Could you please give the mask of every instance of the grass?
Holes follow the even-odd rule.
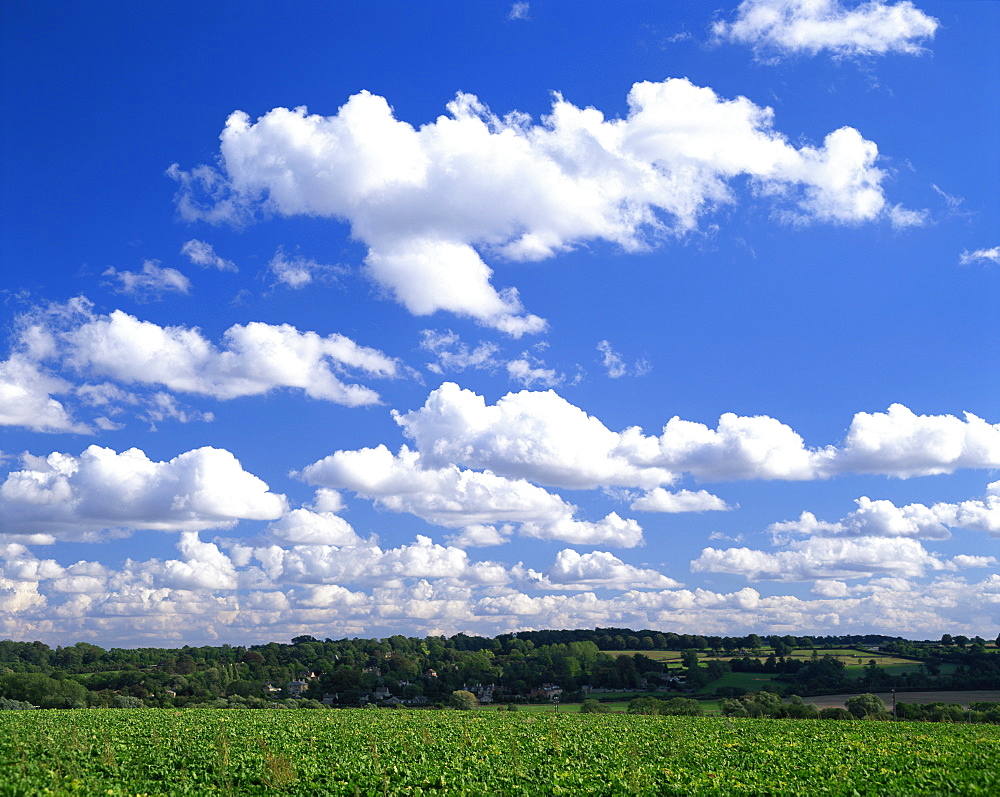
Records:
[[[702,687],[696,694],[714,694],[716,689],[720,687],[735,687],[742,688],[748,691],[759,691],[776,680],[775,674],[755,673],[744,673],[730,672]]]

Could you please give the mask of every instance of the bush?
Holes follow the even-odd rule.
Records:
[[[451,695],[449,702],[450,707],[457,710],[470,710],[475,709],[478,705],[478,700],[474,694],[466,690],[455,690]]]
[[[835,707],[831,707],[822,709],[819,715],[821,719],[844,720],[853,720],[855,719],[854,715],[845,708]]]
[[[875,716],[886,713],[886,707],[884,703],[880,698],[873,694],[868,693],[848,698],[845,703],[847,710],[857,718],[863,718],[869,716]]]
[[[603,704],[597,700],[592,698],[588,698],[583,701],[580,708],[580,713],[611,713],[612,711],[611,707]]]

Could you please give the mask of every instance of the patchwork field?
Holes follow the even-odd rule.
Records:
[[[967,708],[974,702],[1000,702],[1000,691],[984,690],[976,691],[933,691],[907,692],[897,691],[896,696],[897,702],[928,704],[939,702],[950,704],[955,703]],[[859,693],[851,694],[836,694],[812,696],[804,699],[808,702],[815,704],[818,708],[843,707],[847,699]],[[892,692],[880,692],[876,695],[889,707],[892,703]]]
[[[309,795],[489,794],[510,795],[872,794],[893,795],[995,793],[1000,784],[1000,727],[978,725],[768,720],[603,715],[383,710],[300,711],[133,710],[17,711],[0,712],[0,795]]]

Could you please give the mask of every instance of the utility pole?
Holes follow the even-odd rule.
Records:
[[[893,720],[894,721],[898,720],[897,719],[896,694],[896,690],[894,686],[892,689]]]

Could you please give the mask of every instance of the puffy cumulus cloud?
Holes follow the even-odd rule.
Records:
[[[9,579],[0,575],[0,612],[13,616],[34,609],[45,606],[47,602],[45,596],[39,593],[38,584],[34,582]]]
[[[1000,246],[995,247],[980,249],[969,251],[963,251],[959,261],[961,265],[968,265],[979,262],[1000,264]]]
[[[267,536],[278,543],[289,543],[295,545],[322,545],[349,546],[361,544],[361,539],[345,519],[331,512],[315,512],[302,508],[293,510],[283,517],[268,526],[266,532]]]
[[[954,557],[950,560],[953,565],[959,569],[982,567],[995,567],[999,564],[995,556],[986,556],[966,555],[962,554]]]
[[[0,426],[18,426],[41,432],[65,432],[84,433],[90,431],[89,427],[74,420],[64,405],[52,395],[71,392],[73,386],[65,380],[46,372],[41,366],[23,354],[15,353],[8,359],[0,362]]]
[[[695,491],[683,490],[672,492],[657,487],[632,501],[630,508],[636,511],[671,513],[715,511],[728,511],[733,508],[722,499],[704,490]]]
[[[643,545],[643,531],[641,525],[635,520],[621,517],[615,512],[611,512],[603,519],[595,522],[578,520],[566,515],[547,523],[531,522],[523,523],[519,530],[522,535],[545,540],[556,540],[582,545],[609,545],[628,548]]]
[[[214,268],[220,271],[237,272],[238,268],[234,262],[218,255],[211,244],[197,239],[193,239],[184,243],[180,251],[183,255],[187,256],[192,263],[208,268]]]
[[[374,377],[391,377],[399,374],[398,361],[375,349],[365,347],[338,333],[322,336],[315,332],[303,332],[288,324],[274,325],[258,322],[231,326],[223,335],[223,348],[218,348],[196,328],[157,325],[117,310],[107,315],[95,315],[88,301],[79,298],[26,321],[21,336],[24,341],[44,341],[33,345],[45,355],[85,375],[113,379],[121,382],[164,386],[175,392],[199,394],[224,399],[263,394],[280,387],[301,388],[308,396],[351,406],[371,404],[379,400],[377,392],[365,386],[345,383],[341,377],[352,368]]]
[[[963,468],[1000,468],[1000,424],[993,425],[968,412],[963,420],[951,415],[919,415],[896,403],[885,413],[858,412],[853,418],[843,446],[809,447],[798,433],[779,420],[766,416],[721,415],[716,428],[673,416],[658,435],[647,435],[636,426],[617,433],[552,391],[522,391],[505,395],[489,406],[483,397],[448,382],[431,392],[421,409],[393,414],[406,435],[415,442],[423,461],[435,465],[454,462],[544,484],[584,489],[600,486],[640,487],[649,490],[675,482],[683,472],[705,482],[748,479],[813,480],[845,473],[875,473],[899,477],[948,473]]]
[[[923,51],[920,42],[933,37],[939,25],[938,21],[923,12],[907,0],[895,3],[888,3],[875,0],[845,4],[839,0],[745,0],[737,7],[733,22],[719,21],[712,26],[713,34],[721,40],[751,45],[760,54],[816,54],[827,49],[837,56],[869,56],[897,53],[917,54]]]
[[[431,393],[421,409],[394,416],[406,435],[416,443],[422,459],[430,465],[458,462],[473,467],[487,468],[505,475],[570,488],[590,488],[603,485],[620,485],[649,487],[672,482],[676,477],[670,470],[634,464],[622,449],[622,437],[552,391],[538,392],[523,391],[504,396],[494,405],[487,405],[484,398],[453,383],[445,383]]]
[[[162,563],[155,559],[138,565],[130,561],[126,562],[125,569],[134,571],[129,576],[147,576],[154,587],[175,590],[204,591],[222,591],[235,590],[239,584],[236,568],[232,560],[213,543],[202,542],[196,532],[183,532],[177,546],[183,558],[179,560],[168,560]],[[120,586],[124,579],[120,576],[115,579]]]
[[[168,172],[179,182],[178,207],[186,218],[245,223],[258,211],[335,218],[349,223],[353,235],[367,245],[367,272],[414,315],[453,312],[516,337],[545,329],[545,320],[525,312],[515,289],[497,290],[484,257],[511,260],[543,260],[589,240],[601,239],[636,251],[657,237],[696,229],[700,216],[735,199],[731,184],[738,178],[796,219],[855,224],[889,215],[881,185],[885,174],[875,166],[877,146],[849,127],[831,132],[820,146],[795,147],[773,127],[773,112],[742,97],[730,100],[684,79],[636,83],[629,92],[627,117],[609,120],[596,108],[580,108],[556,94],[550,114],[537,123],[518,111],[499,118],[472,95],[460,94],[447,106],[448,114],[418,128],[396,119],[387,99],[364,91],[351,97],[332,117],[309,114],[305,108],[275,108],[254,121],[241,110],[230,115],[221,136],[220,170],[202,166],[186,172],[175,165]]]
[[[61,539],[92,539],[107,531],[140,529],[189,530],[230,527],[242,519],[270,520],[280,517],[287,509],[285,496],[270,492],[266,483],[246,471],[229,451],[208,447],[191,450],[165,462],[152,461],[138,448],[119,453],[107,448],[89,446],[79,457],[57,452],[44,457],[24,456],[23,469],[9,473],[0,487],[0,521],[6,535],[50,534]]]
[[[633,456],[645,458],[676,471],[686,471],[705,481],[764,479],[806,480],[816,478],[821,464],[829,458],[831,451],[816,451],[808,449],[800,435],[778,420],[765,416],[741,416],[727,412],[720,417],[716,430],[706,425],[673,417],[666,423],[660,438],[632,435],[630,441],[635,447]]]
[[[383,549],[371,540],[343,546],[314,544],[296,545],[287,548],[276,545],[257,547],[234,544],[231,554],[232,561],[244,566],[255,560],[259,562],[263,574],[274,583],[311,584],[358,584],[401,587],[406,579],[447,579],[457,582],[485,585],[505,583],[510,579],[504,567],[493,562],[471,561],[465,551],[457,547],[437,545],[430,538],[418,535],[414,543],[390,549]]]
[[[803,512],[798,520],[773,523],[769,528],[776,541],[787,539],[789,535],[843,536],[896,536],[929,539],[948,539],[951,535],[949,529],[956,528],[987,532],[1000,537],[1000,482],[988,485],[987,493],[983,498],[954,503],[941,502],[928,506],[918,503],[898,507],[888,500],[874,500],[864,497],[855,500],[859,508],[835,523],[819,521],[812,512]]]
[[[117,292],[139,299],[154,299],[171,292],[185,294],[189,293],[191,286],[190,280],[178,270],[160,266],[157,260],[145,260],[140,272],[121,270],[110,267],[103,272],[102,276],[110,277],[113,284],[117,282]]]
[[[962,468],[995,468],[1000,466],[1000,424],[992,424],[968,412],[963,420],[952,415],[918,415],[903,405],[893,403],[885,413],[857,412],[850,426],[843,447],[828,467],[836,472],[877,473],[904,478],[949,473]]]
[[[383,445],[373,448],[337,452],[304,468],[301,475],[312,484],[335,488],[345,488],[374,501],[378,506],[393,511],[413,514],[433,524],[449,528],[487,527],[495,523],[519,523],[522,535],[590,544],[638,545],[642,538],[642,528],[633,520],[624,520],[614,513],[595,523],[575,519],[577,508],[555,495],[522,479],[510,479],[485,471],[463,470],[454,465],[426,467],[417,453],[404,445],[396,456]]]
[[[768,528],[777,542],[786,539],[791,535],[825,536],[906,537],[929,539],[946,539],[950,537],[950,533],[934,510],[921,504],[915,504],[899,507],[886,500],[872,500],[864,496],[856,500],[858,508],[839,521],[830,523],[818,520],[812,512],[803,512],[798,520],[778,522]]]
[[[447,541],[452,545],[463,548],[470,547],[484,547],[500,545],[509,542],[515,530],[513,524],[505,524],[501,526],[478,524],[472,524],[461,529],[460,533],[446,537]]]
[[[519,565],[513,569],[512,574],[534,589],[555,590],[593,590],[604,588],[619,590],[638,589],[672,589],[680,587],[680,583],[652,569],[645,569],[626,564],[609,552],[597,551],[582,554],[572,549],[563,549],[557,554],[554,565],[540,573]]]
[[[742,575],[751,580],[801,581],[868,577],[880,574],[889,574],[907,577],[922,577],[927,570],[942,570],[948,567],[940,558],[929,552],[917,540],[900,537],[867,537],[845,538],[813,537],[792,542],[785,551],[769,552],[745,548],[716,549],[707,547],[691,564],[692,571],[732,573]]]

